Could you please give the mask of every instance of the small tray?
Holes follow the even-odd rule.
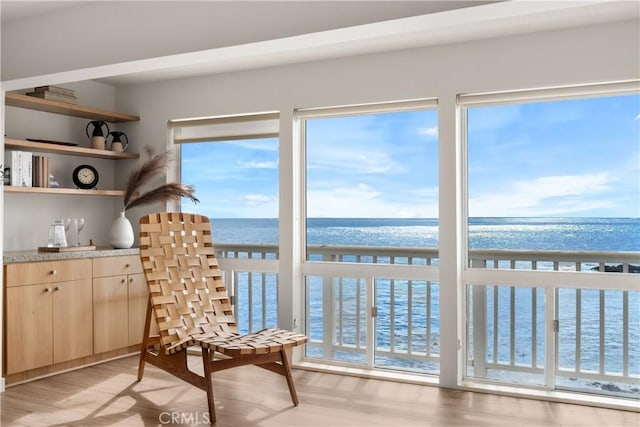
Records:
[[[50,140],[40,139],[26,138],[27,141],[43,143],[60,145],[69,146],[77,146],[78,144],[76,143],[60,141],[56,141]]]
[[[53,252],[57,253],[64,252],[87,251],[97,250],[95,244],[90,246],[78,246],[56,247],[38,247],[38,252]]]

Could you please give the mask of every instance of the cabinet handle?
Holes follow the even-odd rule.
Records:
[[[59,291],[61,288],[58,286],[57,285],[54,289],[54,291]]]
[[[51,269],[50,274],[53,275],[57,274],[57,271],[56,270],[52,270]]]
[[[134,278],[129,278],[129,282],[131,283],[134,282]]]
[[[44,289],[44,292],[51,292],[51,288],[48,287]]]
[[[128,262],[126,265],[125,263],[125,268],[129,268],[130,266],[130,265]]]
[[[121,279],[121,283],[126,283],[126,279],[122,278],[124,279]]]

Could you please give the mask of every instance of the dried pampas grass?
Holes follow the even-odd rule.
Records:
[[[188,198],[195,203],[200,202],[195,196],[195,190],[192,186],[178,183],[170,183],[164,184],[146,192],[142,192],[144,186],[150,183],[159,174],[165,175],[169,159],[169,152],[153,156],[149,147],[145,147],[144,151],[149,158],[135,170],[131,173],[125,190],[124,203],[124,210],[143,205],[162,202],[177,201],[184,197]]]

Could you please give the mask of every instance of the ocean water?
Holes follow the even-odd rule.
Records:
[[[625,252],[640,252],[640,218],[472,218],[469,222],[469,248],[476,249],[547,250]],[[397,350],[425,352],[439,354],[439,283],[412,283],[413,305],[409,308],[408,283],[379,279],[376,283],[376,304],[379,308],[376,324],[376,345],[378,349],[388,349],[393,338]],[[307,241],[314,245],[357,245],[432,248],[438,248],[438,221],[434,219],[336,219],[314,218],[307,221]],[[599,315],[601,300],[599,291],[581,291],[579,310],[581,318],[580,353],[576,355],[576,290],[562,289],[558,292],[560,328],[558,343],[558,366],[569,373],[578,366],[582,370],[598,372],[600,365],[599,343],[600,339]],[[629,292],[627,297],[618,291],[606,291],[604,295],[606,348],[604,358],[606,372],[623,372],[623,345],[629,348],[628,374],[640,376],[640,292]],[[516,319],[514,364],[530,365],[535,358],[536,367],[544,366],[544,289],[521,288],[515,291]],[[212,218],[212,230],[215,243],[265,243],[274,244],[278,242],[278,219],[220,219]],[[511,297],[509,287],[488,287],[487,313],[492,313],[497,302],[497,318],[487,318],[487,344],[496,340],[498,346],[496,350],[487,345],[487,360],[510,364],[509,312]],[[355,345],[358,336],[363,346],[366,342],[366,330],[356,330],[356,313],[366,313],[365,308],[355,306],[365,300],[362,294],[365,287],[352,280],[333,284],[336,294],[341,292],[344,315],[342,329],[334,331],[345,343]],[[312,340],[323,340],[322,278],[310,278],[307,287],[311,321],[307,331]],[[265,310],[254,296],[254,312],[266,312],[266,326],[275,326],[275,276],[267,278],[266,289],[271,289],[267,297]],[[437,372],[437,366],[381,357],[376,359],[378,365],[396,369]],[[358,352],[332,355],[333,359],[353,363],[365,363],[366,357]],[[628,343],[623,343],[623,298],[628,298]],[[627,393],[640,396],[639,386],[607,383],[603,387],[620,387]],[[533,330],[531,309],[532,298],[536,299],[536,347],[531,348]],[[324,357],[318,349],[308,345],[308,356]],[[569,374],[561,378],[569,389],[576,384]],[[248,313],[239,313],[240,328],[248,322]],[[248,303],[248,297],[239,294],[239,307]],[[240,278],[240,289],[248,289],[248,282]],[[430,319],[418,313],[425,313],[430,305]],[[261,324],[261,318],[253,318],[253,325]],[[597,388],[592,381],[583,388]],[[392,308],[394,313],[393,326],[390,321]],[[410,323],[407,313],[414,313]],[[532,376],[522,381],[531,382]],[[366,324],[361,317],[359,325]]]
[[[597,251],[640,251],[640,218],[471,218],[469,222],[469,247],[475,249],[556,250]],[[393,246],[431,248],[438,248],[438,219],[398,219],[312,218],[307,220],[307,239],[309,244]],[[223,219],[211,218],[214,242],[235,243],[278,243],[278,219]]]

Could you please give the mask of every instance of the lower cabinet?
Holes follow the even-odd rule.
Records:
[[[7,375],[88,356],[93,353],[92,302],[92,294],[90,260],[62,261],[13,265],[5,267],[6,298],[5,303],[5,338],[6,360],[5,371]],[[88,276],[78,280],[67,280],[83,276]]]
[[[148,290],[140,262],[139,257],[135,256],[97,258],[93,260],[94,265],[93,295],[94,327],[94,353],[100,353],[133,345],[140,344],[143,336],[148,297]]]
[[[9,384],[98,361],[126,354],[142,342],[149,293],[138,254],[117,256],[48,261],[9,263],[4,265],[5,316],[3,321],[4,333],[4,362],[3,371]],[[152,320],[151,334],[157,334],[157,327]]]

